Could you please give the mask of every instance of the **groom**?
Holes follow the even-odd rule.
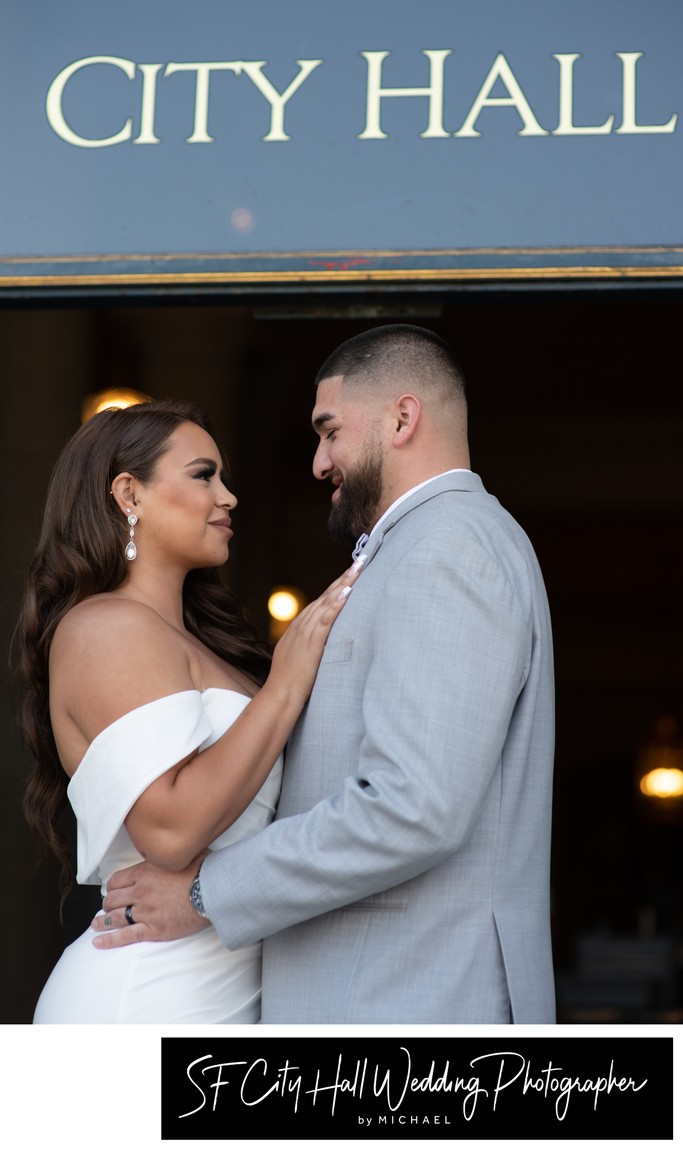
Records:
[[[282,794],[276,822],[252,838],[207,856],[194,886],[195,905],[209,917],[227,948],[239,948],[263,939],[262,1023],[541,1023],[555,1021],[549,917],[549,867],[554,718],[552,643],[545,589],[533,549],[523,532],[470,469],[464,381],[451,349],[432,332],[405,324],[373,328],[341,345],[320,369],[312,424],[319,437],[313,472],[333,485],[330,529],[338,541],[364,536],[364,569],[329,638],[310,701],[288,745]],[[145,864],[114,876],[104,904],[115,926],[123,925],[123,907],[133,903],[136,924],[102,936],[105,945],[184,936],[206,925],[187,898],[193,874],[167,875]]]

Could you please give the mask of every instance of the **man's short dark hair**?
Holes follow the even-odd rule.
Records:
[[[433,331],[415,325],[393,324],[372,328],[345,341],[328,357],[316,376],[316,386],[324,379],[343,375],[345,383],[381,386],[395,381],[406,387],[412,380],[413,386],[421,385],[445,398],[465,398],[465,379],[459,363],[450,345]]]

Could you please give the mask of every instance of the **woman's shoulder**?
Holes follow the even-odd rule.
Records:
[[[83,602],[67,613],[57,629],[50,654],[50,691],[52,720],[63,730],[65,724],[73,726],[89,741],[120,716],[150,701],[195,687],[187,647],[179,633],[152,608],[141,602],[114,595],[99,595]]]
[[[81,680],[89,675],[116,674],[127,668],[130,675],[137,671],[144,676],[151,665],[168,669],[178,667],[184,670],[187,664],[186,648],[177,631],[151,607],[142,602],[113,594],[101,594],[83,601],[71,609],[60,622],[55,632],[50,653],[50,677],[66,667]]]
[[[65,614],[55,631],[54,641],[69,643],[93,639],[104,642],[110,633],[115,638],[132,629],[136,634],[151,632],[156,634],[173,633],[174,629],[150,606],[140,601],[109,593],[102,593],[81,601]]]

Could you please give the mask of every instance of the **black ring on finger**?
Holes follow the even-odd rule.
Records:
[[[135,924],[132,913],[132,905],[127,905],[124,912],[126,921],[131,926]]]

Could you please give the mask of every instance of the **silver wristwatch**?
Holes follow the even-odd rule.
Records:
[[[204,919],[208,919],[208,916],[204,909],[201,893],[200,882],[200,874],[198,871],[189,889],[189,896],[191,904],[196,913]]]

